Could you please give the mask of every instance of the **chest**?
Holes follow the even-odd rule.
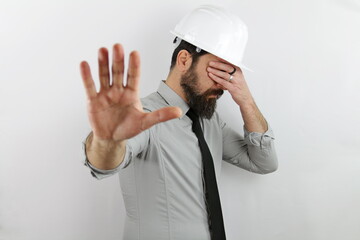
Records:
[[[156,146],[160,151],[161,157],[168,168],[174,171],[184,172],[187,174],[197,174],[202,171],[202,155],[199,146],[198,139],[192,130],[192,122],[187,119],[176,119],[161,125],[155,134],[155,138],[157,138],[158,146]],[[217,174],[220,172],[222,157],[222,132],[219,125],[212,121],[208,120],[209,121],[202,121],[201,123],[205,139],[210,150],[214,163],[215,170]]]

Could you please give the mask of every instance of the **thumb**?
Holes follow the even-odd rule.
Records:
[[[153,112],[147,113],[145,115],[143,119],[142,120],[142,129],[145,130],[149,128],[158,123],[167,121],[173,119],[181,117],[182,113],[182,110],[178,107],[165,107]]]

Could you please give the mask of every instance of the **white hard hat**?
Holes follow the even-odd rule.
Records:
[[[248,37],[247,25],[237,16],[218,6],[208,5],[202,5],[192,11],[182,18],[180,22],[175,26],[174,30],[170,31],[173,34],[179,38],[218,57],[223,59],[236,66],[249,70],[251,70],[243,65],[242,61]]]

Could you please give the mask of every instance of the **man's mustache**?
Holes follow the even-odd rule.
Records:
[[[206,91],[203,95],[204,96],[217,95],[218,97],[216,98],[219,98],[223,95],[224,91],[225,90],[219,89],[210,89]]]

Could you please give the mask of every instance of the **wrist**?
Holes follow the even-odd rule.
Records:
[[[239,106],[241,110],[242,111],[252,111],[256,109],[257,107],[255,102],[254,100],[251,96],[247,98],[243,98],[241,102],[240,101]]]
[[[109,149],[107,150],[114,149],[115,147],[119,147],[121,148],[125,147],[126,143],[126,140],[121,140],[115,141],[111,139],[102,139],[93,134],[93,132],[92,131],[86,140],[86,145],[88,149],[94,148]]]

